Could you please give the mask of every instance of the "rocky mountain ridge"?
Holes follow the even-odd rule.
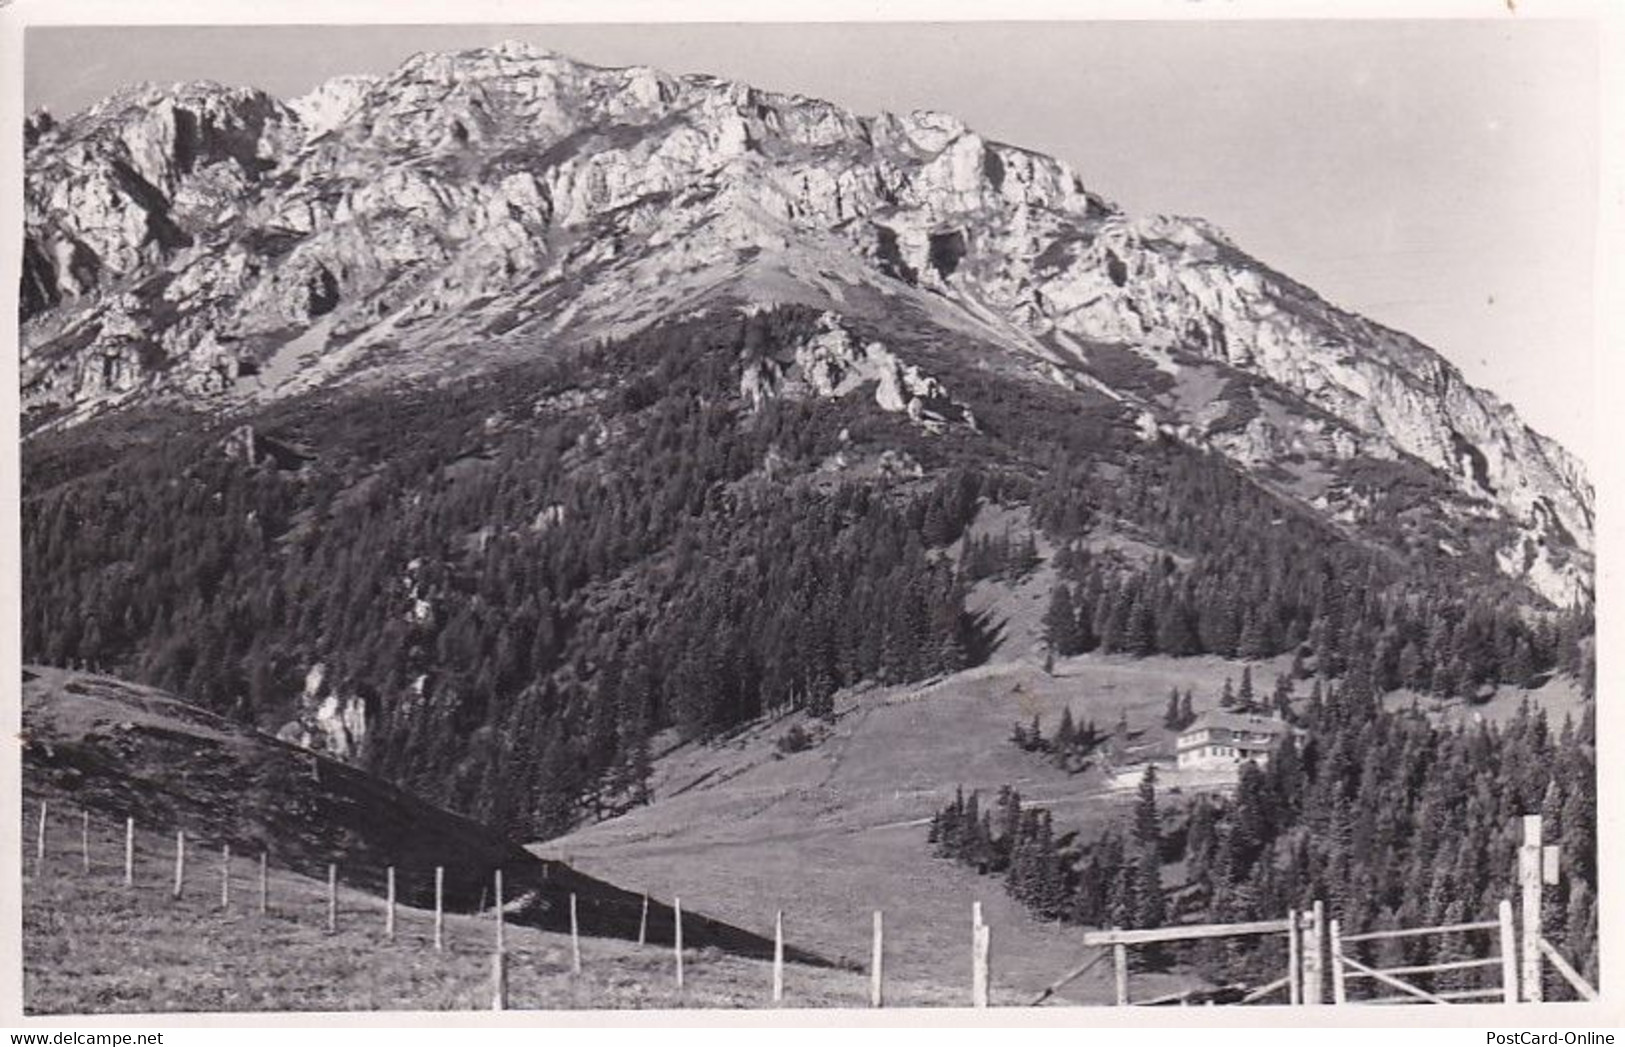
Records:
[[[879,322],[899,303],[995,349],[993,365],[1042,381],[1105,391],[1139,414],[1146,432],[1214,448],[1251,470],[1289,473],[1270,482],[1315,505],[1350,461],[1416,460],[1448,477],[1470,512],[1506,518],[1517,530],[1500,555],[1503,568],[1561,604],[1589,594],[1594,498],[1582,464],[1416,340],[1341,310],[1249,256],[1201,219],[1126,216],[1063,162],[986,139],[945,113],[859,116],[827,102],[645,68],[601,69],[519,44],[416,57],[384,77],[341,77],[288,104],[252,89],[203,84],[130,88],[61,123],[42,115],[28,122],[23,288],[23,402],[31,426],[62,426],[125,404],[168,398],[229,410],[341,382],[374,383],[446,374],[628,331],[715,302],[797,301]],[[921,390],[921,412],[936,381],[914,365],[841,343],[849,365],[860,357]],[[747,395],[761,395],[781,378],[759,368]]]

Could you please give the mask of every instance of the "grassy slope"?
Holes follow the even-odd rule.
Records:
[[[1531,691],[1508,687],[1500,688],[1486,699],[1472,703],[1459,699],[1442,701],[1434,697],[1405,690],[1393,692],[1385,696],[1385,703],[1389,709],[1409,708],[1414,704],[1439,723],[1451,726],[1482,721],[1501,725],[1515,718],[1522,703],[1527,698],[1533,706],[1544,710],[1554,731],[1560,730],[1566,717],[1578,722],[1582,718],[1587,704],[1576,679],[1566,676],[1555,676]]]
[[[1129,810],[1133,789],[1114,789],[1099,766],[1068,776],[1038,755],[1023,753],[1007,741],[1013,724],[1040,715],[1045,732],[1053,731],[1064,707],[1108,732],[1121,714],[1143,741],[1172,746],[1161,722],[1170,688],[1193,689],[1197,711],[1214,706],[1226,676],[1239,682],[1242,665],[1210,657],[1176,659],[1089,655],[1060,661],[1052,677],[1041,671],[1040,623],[1053,579],[1045,566],[1017,585],[981,585],[970,602],[1004,625],[1004,642],[987,665],[918,687],[877,688],[842,697],[837,722],[828,728],[793,715],[753,726],[712,744],[678,746],[657,762],[653,805],[535,847],[538,852],[663,897],[675,893],[740,927],[770,928],[774,910],[783,907],[797,940],[826,956],[856,958],[865,954],[871,909],[885,911],[894,972],[953,986],[968,983],[970,904],[980,899],[994,930],[995,980],[1009,992],[1033,994],[1087,957],[1080,929],[1040,923],[1004,894],[1001,882],[929,856],[928,819],[961,787],[981,790],[985,801],[1005,782],[1053,811],[1058,832],[1077,831],[1086,839]],[[1102,969],[1062,993],[1068,1003],[1102,1003],[1111,1000],[1110,969]],[[821,737],[813,749],[788,755],[776,753],[776,741],[797,722]],[[1144,998],[1190,984],[1176,975],[1135,975],[1134,994]],[[1564,680],[1536,692],[1560,722],[1573,688]],[[1476,710],[1497,720],[1516,708],[1523,692],[1507,691]],[[1266,695],[1287,659],[1252,665],[1255,689]],[[1472,714],[1457,703],[1434,711],[1443,720]],[[1170,866],[1164,884],[1175,886],[1181,871]]]
[[[65,847],[78,865],[80,816],[87,811],[96,827],[96,877],[62,880],[59,868],[25,888],[28,1007],[43,1011],[271,1007],[457,1006],[465,973],[409,960],[375,986],[354,956],[306,928],[227,919],[200,938],[191,926],[195,913],[150,904],[163,899],[177,830],[185,831],[202,892],[217,900],[220,846],[229,842],[246,878],[264,850],[279,881],[272,894],[300,898],[301,922],[323,922],[326,863],[337,861],[349,907],[379,910],[386,866],[396,866],[402,903],[432,906],[434,866],[444,867],[448,912],[483,911],[495,868],[503,869],[512,924],[556,931],[569,927],[569,895],[577,895],[581,932],[612,952],[638,933],[642,903],[637,895],[534,856],[498,835],[359,772],[240,727],[155,689],[93,674],[34,666],[23,673],[25,815],[31,854],[40,800],[50,803],[52,854]],[[758,958],[771,955],[771,940],[719,923],[690,903],[684,918],[685,943]],[[117,885],[125,816],[137,823],[143,869],[137,891],[129,895]],[[582,1006],[632,1006],[646,989],[580,989]],[[671,909],[658,898],[649,906],[648,937],[652,945],[671,942]],[[574,997],[555,988],[538,991],[538,1006],[567,1006]],[[792,937],[788,958],[818,963]],[[202,941],[217,938],[221,948],[193,956]],[[302,985],[323,1002],[302,1002]]]
[[[1012,723],[1038,712],[1051,730],[1065,704],[1078,715],[1109,723],[1123,710],[1136,727],[1159,723],[1170,681],[1205,689],[1221,666],[1206,661],[1079,659],[1063,664],[1054,678],[1027,664],[995,664],[922,689],[871,690],[845,703],[838,720],[814,749],[778,758],[774,744],[795,719],[760,725],[717,745],[682,747],[661,761],[652,806],[542,845],[541,853],[564,858],[579,868],[668,896],[676,893],[729,922],[748,927],[769,927],[774,909],[782,906],[798,941],[828,957],[861,957],[866,946],[870,910],[885,911],[894,970],[903,976],[952,984],[968,982],[970,907],[980,899],[994,930],[997,980],[1008,989],[1033,993],[1085,956],[1079,929],[1040,924],[1005,895],[999,882],[928,855],[927,822],[960,786],[982,790],[985,800],[1004,782],[1054,810],[1058,828],[1092,833],[1125,810],[1133,794],[1110,790],[1098,769],[1071,776],[1005,742]],[[1111,991],[1104,976],[1070,991],[1073,1002],[1106,1002]],[[1137,979],[1147,993],[1171,988],[1163,977]]]
[[[873,689],[844,697],[834,726],[806,725],[822,739],[808,751],[780,757],[775,743],[800,716],[758,724],[713,744],[680,746],[658,761],[653,805],[537,847],[594,875],[615,874],[627,887],[683,897],[728,922],[749,928],[768,927],[781,906],[797,941],[830,958],[859,958],[865,954],[871,910],[886,912],[891,969],[901,977],[968,986],[971,904],[979,899],[993,928],[996,983],[1016,995],[1035,993],[1086,956],[1079,929],[1040,923],[1004,894],[1001,883],[928,855],[928,819],[961,785],[989,796],[1005,782],[1054,810],[1058,830],[1092,833],[1124,811],[1133,794],[1111,789],[1098,767],[1070,777],[1037,755],[1023,753],[1007,741],[1012,724],[1040,716],[1046,731],[1053,730],[1064,707],[1108,730],[1121,713],[1150,740],[1163,736],[1161,720],[1170,686],[1195,688],[1199,708],[1240,668],[1216,659],[1144,659],[1086,656],[1061,661],[1053,678],[1042,671],[1035,641],[1053,578],[1043,567],[1016,585],[983,585],[971,603],[1005,625],[1003,646],[987,665],[921,686]],[[1065,995],[1072,1003],[1108,1002],[1109,972],[1073,985]],[[1136,993],[1152,995],[1188,984],[1176,976],[1136,975]],[[1273,669],[1255,668],[1255,676],[1273,678]]]
[[[326,884],[278,869],[271,873],[269,915],[257,914],[256,866],[249,860],[234,861],[231,906],[221,909],[219,852],[195,855],[181,900],[171,898],[173,838],[138,832],[136,886],[122,885],[123,827],[104,818],[93,821],[91,871],[82,870],[79,812],[55,805],[43,874],[34,859],[36,800],[25,820],[23,933],[25,1013],[33,1014],[132,1013],[187,1011],[458,1010],[491,1007],[492,917],[456,914],[447,918],[445,952],[432,949],[432,915],[420,909],[400,908],[396,941],[385,940],[382,901],[347,887],[339,891],[339,932],[326,933]],[[705,948],[685,953],[685,990],[675,990],[671,948],[600,938],[582,938],[583,974],[571,974],[569,936],[510,924],[508,933],[510,1009],[769,1007],[771,965]],[[864,1006],[868,980],[863,973],[789,964],[785,1006]],[[966,1002],[944,989],[891,979],[889,997],[901,1005],[946,1005]]]

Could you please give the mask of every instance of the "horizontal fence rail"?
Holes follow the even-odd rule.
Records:
[[[1442,1000],[1452,1002],[1463,1000],[1498,998],[1502,996],[1502,988],[1486,988],[1484,989],[1473,989],[1440,991],[1432,994]],[[1415,996],[1407,994],[1352,1001],[1349,1002],[1361,1005],[1414,1004],[1428,1001],[1419,1001]]]
[[[1491,920],[1457,924],[1412,928],[1390,929],[1343,935],[1341,941],[1348,943],[1447,933],[1462,933],[1498,929],[1500,925],[1499,921]]]
[[[1286,919],[1230,924],[1179,925],[1160,928],[1127,930],[1113,929],[1086,933],[1083,939],[1085,945],[1096,946],[1137,945],[1186,940],[1284,933],[1290,929],[1291,923]]]
[[[1380,975],[1394,976],[1440,972],[1501,966],[1502,960],[1498,955],[1486,958],[1473,959],[1377,969],[1366,971],[1355,970],[1348,973],[1347,978],[1374,977]]]

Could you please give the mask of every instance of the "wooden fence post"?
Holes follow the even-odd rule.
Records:
[[[1129,987],[1129,976],[1127,952],[1127,946],[1120,942],[1113,945],[1115,1004],[1119,1006],[1126,1006],[1130,1004]],[[1113,927],[1114,931],[1121,928]]]
[[[259,859],[259,913],[262,917],[268,914],[268,853],[263,849]]]
[[[572,973],[579,975],[582,970],[579,937],[579,931],[577,907],[577,896],[573,891],[570,895],[570,924],[572,959]]]
[[[970,905],[970,1002],[974,1007],[977,1002],[977,952],[981,944],[981,901],[972,901]]]
[[[984,923],[974,930],[973,1007],[984,1008],[990,1006],[990,946],[991,936],[990,927]]]
[[[1299,1005],[1303,1002],[1302,979],[1302,957],[1300,945],[1300,913],[1295,909],[1289,909],[1287,942],[1288,956],[1288,999],[1290,1005]]]
[[[649,905],[649,898],[647,893],[644,893],[642,899],[642,909],[640,921],[638,940],[638,945],[642,946],[646,945],[646,941]]]
[[[1537,814],[1523,817],[1523,843],[1519,851],[1518,868],[1521,890],[1522,930],[1521,978],[1523,998],[1526,1002],[1543,1002],[1542,961],[1539,945],[1541,933],[1542,871],[1542,817]]]
[[[883,913],[877,909],[873,915],[871,974],[871,1007],[879,1008],[884,1007],[883,978],[884,939]]]
[[[503,908],[503,882],[502,871],[499,867],[494,873],[495,925],[495,947],[499,953],[505,951],[505,924]]]
[[[505,952],[499,948],[492,953],[493,969],[493,992],[492,1009],[496,1011],[504,1011],[507,1006],[507,978]]]
[[[1316,899],[1309,915],[1308,934],[1303,946],[1305,1005],[1322,1005],[1325,1000],[1324,906],[1322,901]]]
[[[1517,938],[1511,900],[1504,899],[1499,902],[1498,911],[1501,963],[1503,986],[1503,1003],[1517,1003],[1519,996],[1519,980],[1517,950]]]
[[[392,942],[396,937],[396,873],[394,865],[389,865],[386,871],[386,915],[385,926],[386,938]]]
[[[133,887],[134,881],[134,821],[133,816],[128,816],[126,820],[125,853],[125,886],[129,888]]]
[[[437,951],[443,949],[443,901],[444,867],[436,865],[435,876],[434,899],[435,904],[434,917],[434,947]]]
[[[220,906],[223,910],[229,909],[230,899],[229,895],[230,889],[230,867],[231,851],[229,843],[222,844],[221,887],[221,895]]]
[[[980,936],[983,923],[982,906],[980,900],[972,900],[972,992],[973,1006],[976,1006],[979,981],[980,943]]]
[[[89,843],[90,827],[90,816],[88,810],[82,810],[81,829],[82,859],[82,871],[87,874],[91,871],[91,864]]]
[[[328,863],[328,899],[327,928],[329,934],[337,932],[337,899],[336,895],[337,875],[337,863]]]
[[[178,831],[176,837],[176,847],[174,873],[173,898],[177,899],[181,898],[184,878],[185,852],[185,838],[184,831]]]
[[[674,913],[674,936],[675,980],[677,989],[681,990],[684,984],[683,948],[682,927],[682,912],[680,898],[674,897],[673,907]]]
[[[1339,920],[1333,919],[1330,923],[1330,948],[1329,953],[1333,991],[1333,1003],[1341,1005],[1347,1002],[1346,992],[1345,971],[1342,955],[1342,945]]]
[[[783,913],[780,909],[776,915],[773,966],[772,999],[774,1003],[782,1003],[784,986],[784,970],[783,966],[784,952],[783,927]]]
[[[48,801],[41,799],[40,804],[37,834],[36,859],[36,878],[42,874],[47,851],[47,835]]]

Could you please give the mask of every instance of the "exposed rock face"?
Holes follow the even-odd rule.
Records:
[[[674,77],[648,68],[599,69],[517,44],[470,52],[418,55],[385,77],[342,77],[287,105],[255,91],[206,85],[131,88],[58,125],[45,116],[29,120],[22,292],[24,406],[60,425],[135,399],[171,395],[226,407],[342,381],[388,381],[623,332],[721,296],[740,301],[804,300],[840,314],[864,301],[909,300],[949,327],[1001,347],[1036,380],[1097,388],[1146,412],[1153,426],[1256,466],[1289,449],[1333,460],[1414,456],[1518,526],[1502,564],[1561,602],[1588,589],[1594,498],[1581,464],[1419,342],[1342,311],[1248,256],[1202,220],[1124,216],[1061,161],[984,139],[953,117],[934,113],[861,117],[828,103],[702,76]],[[824,394],[874,381],[879,402],[940,425],[960,419],[936,381],[886,348],[845,343],[831,329],[788,361],[762,361],[744,382],[743,396],[776,395],[786,379]],[[1268,383],[1251,417],[1216,416],[1192,383],[1213,367]],[[1108,346],[1158,375],[1151,391],[1127,385],[1101,362]],[[1579,554],[1558,564],[1547,553],[1558,546]]]
[[[54,118],[48,110],[41,109],[26,115],[24,123],[24,141],[25,149],[33,146],[56,127]]]
[[[288,105],[299,117],[307,140],[315,139],[341,125],[362,103],[366,96],[379,82],[378,76],[347,75],[333,78],[305,95],[291,101]]]
[[[236,215],[235,205],[300,141],[298,119],[279,102],[257,91],[188,83],[167,89],[146,85],[117,93],[58,128],[47,117],[30,123],[26,188],[28,243],[37,268],[32,276],[53,298],[76,298],[120,278],[147,275],[161,262]]]
[[[276,736],[281,740],[330,755],[339,760],[354,762],[362,757],[367,736],[368,712],[366,699],[359,695],[344,695],[328,685],[325,666],[316,663],[307,672],[304,689],[300,697],[298,716],[280,729]]]
[[[1040,287],[1047,309],[1033,322],[1096,340],[1167,347],[1184,346],[1272,380],[1349,426],[1348,452],[1405,452],[1451,475],[1463,491],[1496,502],[1548,538],[1554,517],[1589,550],[1595,504],[1583,466],[1557,443],[1531,431],[1493,394],[1470,387],[1455,367],[1416,340],[1330,306],[1313,293],[1242,254],[1212,228],[1196,221],[1161,219],[1138,222],[1114,220],[1104,223],[1101,239]],[[1124,261],[1121,283],[1112,278],[1113,257]]]
[[[872,384],[874,401],[883,411],[904,413],[928,431],[939,431],[955,421],[974,429],[976,424],[970,409],[952,400],[940,382],[914,365],[906,363],[878,341],[860,345],[834,314],[826,313],[821,319],[820,330],[795,349],[793,359],[784,360],[769,358],[747,362],[741,373],[741,392],[755,407],[777,395],[804,393],[834,400]]]

